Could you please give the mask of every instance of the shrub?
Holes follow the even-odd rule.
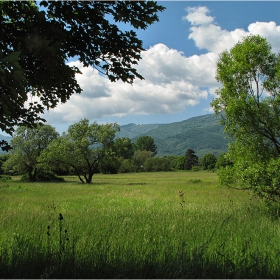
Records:
[[[0,175],[0,180],[1,182],[5,182],[11,180],[11,176],[7,175]]]

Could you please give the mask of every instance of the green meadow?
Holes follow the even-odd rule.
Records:
[[[35,183],[21,182],[16,176],[10,181],[0,182],[0,278],[280,278],[280,227],[277,209],[271,209],[263,202],[246,191],[219,187],[217,173],[199,170],[199,172],[173,172],[139,173],[108,175],[100,174],[94,175],[93,183],[89,185],[79,183],[77,177],[65,177],[66,182],[54,183]]]

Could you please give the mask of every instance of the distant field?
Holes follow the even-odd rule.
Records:
[[[80,184],[76,177],[66,177],[66,183],[30,183],[20,182],[15,176],[12,181],[0,182],[0,278],[280,278],[280,233],[279,220],[265,204],[245,191],[218,187],[217,174],[212,172],[158,172],[108,175],[96,174],[91,185]]]

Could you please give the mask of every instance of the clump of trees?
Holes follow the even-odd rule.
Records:
[[[196,156],[194,150],[188,149],[185,155],[179,156],[172,156],[156,157],[157,147],[152,137],[148,136],[140,136],[134,143],[128,138],[115,138],[120,129],[119,125],[115,123],[111,124],[98,124],[95,122],[90,124],[88,119],[85,118],[70,126],[67,131],[60,136],[51,125],[39,124],[33,127],[27,127],[21,126],[17,129],[11,142],[12,150],[9,154],[1,156],[0,163],[1,172],[10,175],[22,175],[22,180],[36,181],[59,180],[58,175],[64,175],[73,174],[77,175],[81,182],[90,184],[95,173],[105,173],[114,174],[120,172],[126,173],[131,172],[141,172],[185,170],[190,170],[195,167],[198,169],[214,169],[216,161],[215,155],[207,154],[201,160]]]
[[[280,202],[280,196],[280,106],[280,55],[272,52],[271,47],[267,40],[260,36],[252,35],[245,38],[234,46],[231,50],[222,52],[217,63],[217,80],[223,85],[216,92],[218,97],[211,103],[217,115],[222,113],[222,123],[225,127],[225,131],[229,136],[231,142],[229,147],[229,151],[226,157],[231,164],[221,169],[219,173],[220,180],[222,185],[231,186],[235,186],[252,190],[256,194],[270,201]]]

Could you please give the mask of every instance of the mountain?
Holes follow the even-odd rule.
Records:
[[[158,149],[157,156],[176,155],[183,155],[189,149],[193,149],[198,157],[201,157],[208,153],[212,153],[217,156],[228,150],[228,141],[223,131],[223,127],[219,122],[221,117],[218,117],[214,114],[210,114],[202,116],[195,117],[179,122],[167,124],[146,124],[140,125],[134,124],[130,124],[122,126],[120,132],[118,133],[118,137],[129,137],[134,143],[139,136],[146,135],[153,137]]]
[[[139,136],[145,135],[152,136],[157,146],[157,156],[178,155],[183,155],[189,149],[193,149],[199,158],[208,153],[212,153],[217,156],[228,150],[228,141],[223,131],[223,127],[219,122],[221,117],[216,117],[214,113],[202,116],[194,117],[183,121],[167,124],[128,124],[120,127],[120,132],[118,132],[117,137],[129,137],[134,143]],[[13,138],[6,136],[0,135],[0,140],[5,140],[9,142]],[[4,153],[0,148],[0,154]]]

